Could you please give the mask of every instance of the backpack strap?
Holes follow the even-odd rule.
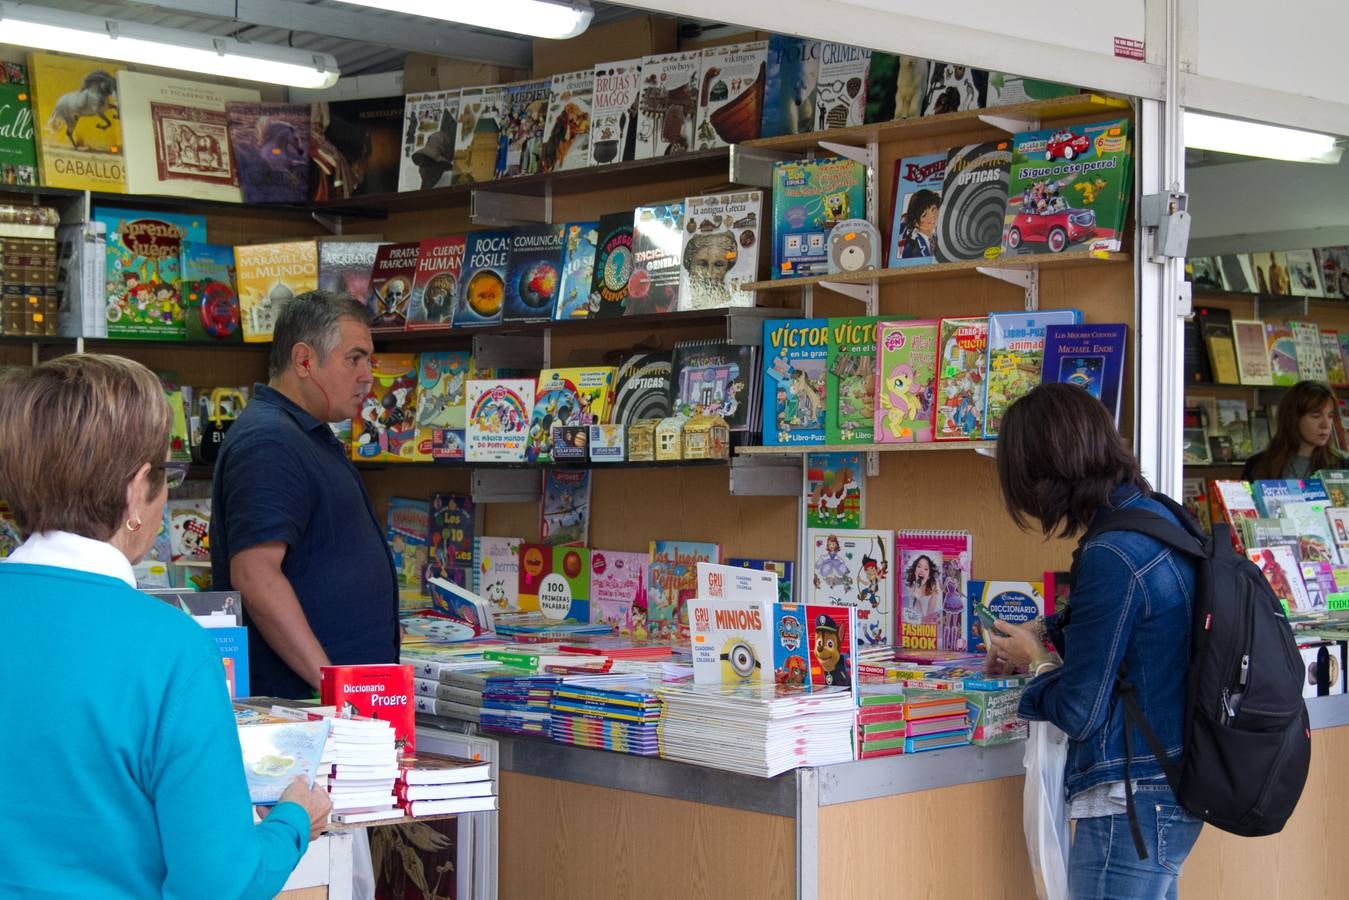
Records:
[[[1179,799],[1180,770],[1170,759],[1156,733],[1142,712],[1137,699],[1135,686],[1127,677],[1127,663],[1122,661],[1116,681],[1116,689],[1122,700],[1125,720],[1124,733],[1126,754],[1124,764],[1124,777],[1126,792],[1126,807],[1132,838],[1140,860],[1147,859],[1146,847],[1143,841],[1136,811],[1131,774],[1131,761],[1134,754],[1132,726],[1136,726],[1162,769],[1173,792]]]

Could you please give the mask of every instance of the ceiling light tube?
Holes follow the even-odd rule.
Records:
[[[328,54],[275,45],[251,43],[213,35],[145,25],[27,5],[0,2],[0,43],[103,59],[181,70],[235,79],[320,90],[335,85],[340,74],[335,58]]]
[[[1331,135],[1236,119],[1186,111],[1182,122],[1185,147],[1249,156],[1299,162],[1338,163],[1343,150],[1342,142]]]
[[[593,10],[585,4],[541,0],[396,0],[338,0],[347,4],[453,22],[476,27],[551,39],[565,39],[574,37],[585,31],[593,17]]]

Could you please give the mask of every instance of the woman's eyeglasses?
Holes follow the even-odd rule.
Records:
[[[153,464],[152,468],[161,469],[165,472],[166,487],[170,489],[177,488],[183,484],[188,475],[190,463],[183,461],[163,461],[165,462]]]

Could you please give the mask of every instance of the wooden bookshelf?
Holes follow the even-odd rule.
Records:
[[[737,455],[752,456],[797,456],[816,453],[877,452],[892,452],[989,451],[996,449],[996,440],[956,441],[917,443],[891,443],[779,446],[747,446],[736,448]]]

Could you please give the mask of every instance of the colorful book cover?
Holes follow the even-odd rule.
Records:
[[[1240,382],[1245,385],[1273,385],[1273,376],[1268,349],[1266,345],[1265,323],[1261,320],[1237,320],[1232,322],[1237,364]]]
[[[1127,324],[1109,324],[1050,325],[1046,330],[1045,353],[1042,368],[1042,381],[1071,384],[1081,387],[1098,399],[1111,411],[1118,426],[1122,395]]]
[[[733,434],[752,431],[750,415],[752,387],[754,383],[757,348],[730,344],[724,341],[682,341],[674,344],[672,363],[672,415],[690,417],[704,415],[724,418]]]
[[[644,57],[641,62],[641,86],[636,154],[637,159],[658,158],[689,152],[694,146],[697,121],[699,83],[702,70],[702,53],[696,50]]]
[[[26,66],[16,63],[0,63],[0,184],[37,187],[38,181],[38,169],[32,93]]]
[[[552,75],[541,155],[541,169],[546,172],[584,168],[590,164],[590,135],[594,74],[592,68],[579,71]]]
[[[773,660],[774,654],[772,602],[752,601],[737,599],[708,599],[701,596],[689,602],[693,679],[695,684],[735,684],[749,682],[773,682]]]
[[[766,61],[766,77],[764,91],[764,107],[759,136],[764,138],[790,134],[802,134],[814,131],[821,41],[785,35],[773,34],[769,39]]]
[[[805,605],[807,632],[806,646],[809,657],[809,677],[812,687],[852,687],[858,683],[857,671],[859,647],[867,644],[862,610],[854,606],[815,604]],[[783,610],[800,609],[799,605],[778,607]],[[786,624],[779,618],[778,627]]]
[[[595,367],[590,368],[546,369],[540,372],[535,395],[535,401],[529,421],[529,437],[525,455],[525,461],[546,463],[552,460],[553,426],[577,426],[594,424],[605,420],[613,387],[614,367]]]
[[[929,68],[923,103],[923,116],[929,116],[982,108],[986,106],[989,72],[962,65],[938,62],[932,62]]]
[[[823,42],[820,47],[815,130],[819,131],[860,125],[864,123],[868,96],[867,82],[872,54],[871,50],[852,45],[832,42]]]
[[[874,435],[876,443],[924,443],[933,440],[932,428],[937,356],[938,320],[920,320],[916,321],[886,321],[877,323],[876,369],[880,380],[879,399],[875,409]]]
[[[386,538],[400,591],[423,593],[423,577],[428,564],[428,535],[430,531],[430,505],[427,500],[398,497],[390,497],[388,502]]]
[[[671,415],[672,393],[672,353],[637,353],[625,358],[617,368],[614,378],[614,401],[611,421],[626,427],[641,419],[662,419]]]
[[[453,184],[467,184],[488,182],[494,179],[501,133],[505,116],[506,93],[503,85],[464,87],[460,92],[459,112],[452,169]]]
[[[353,421],[352,456],[359,461],[410,461],[416,458],[418,447],[416,417],[418,399],[417,388],[420,377],[419,357],[414,353],[380,353],[375,355],[372,366],[373,383],[361,407],[360,413]]]
[[[591,294],[596,262],[599,222],[590,222],[567,223],[563,243],[564,254],[561,274],[553,316],[555,320],[570,320],[586,318],[594,313],[591,304]]]
[[[420,242],[387,243],[379,248],[371,271],[369,291],[366,301],[372,327],[379,328],[400,329],[405,326],[419,260]]]
[[[636,159],[639,102],[641,87],[641,58],[599,64],[594,69],[594,82],[591,111],[590,148],[590,165],[599,165]]]
[[[1010,140],[1005,140],[955,147],[949,151],[944,175],[936,227],[935,260],[940,263],[996,257],[1001,251],[1004,228],[1004,218],[1012,158]]]
[[[904,530],[896,533],[895,556],[900,569],[899,582],[899,598],[901,625],[900,645],[908,649],[967,651],[967,611],[966,590],[972,569],[972,535],[963,531],[930,531]]]
[[[936,234],[948,156],[945,152],[896,159],[894,179],[895,186],[892,205],[892,219],[887,267],[895,268],[929,264],[935,262]]]
[[[465,235],[451,235],[423,239],[418,246],[416,267],[407,308],[405,327],[408,331],[424,328],[448,328],[452,323],[456,299],[460,291],[460,282],[467,240]]]
[[[1329,502],[1329,498],[1317,480],[1280,479],[1282,480],[1258,480],[1250,483],[1250,491],[1254,501],[1254,506],[1261,517],[1276,518],[1280,516],[1284,504],[1296,502]]]
[[[1337,330],[1327,329],[1321,329],[1321,340],[1328,382],[1333,387],[1344,387],[1349,380],[1341,350],[1341,336]]]
[[[184,241],[181,246],[181,266],[180,289],[187,340],[192,341],[217,341],[221,343],[238,343],[242,341],[241,315],[235,286],[235,255],[233,246]]]
[[[1012,142],[1012,159],[1002,245],[1003,254],[1057,253],[1074,248],[1105,251],[1121,250],[1132,175],[1132,149],[1127,118],[1102,123],[1062,126],[1017,134]]]
[[[633,269],[633,218],[630,212],[605,214],[598,222],[597,231],[598,238],[590,294],[590,316],[600,318],[622,317],[626,306],[629,282]]]
[[[542,170],[542,150],[544,129],[547,118],[551,92],[551,78],[510,84],[505,86],[507,94],[506,113],[500,137],[501,143],[495,175],[498,178],[537,174]]]
[[[1323,562],[1338,565],[1342,562],[1327,516],[1328,500],[1313,501],[1299,501],[1284,503],[1279,515],[1289,526],[1296,538],[1298,550],[1297,557],[1301,562]]]
[[[497,324],[501,321],[505,294],[505,288],[513,242],[511,233],[506,230],[472,232],[468,236],[460,283],[459,300],[455,310],[453,323],[455,327]]]
[[[429,563],[445,569],[467,569],[473,566],[475,541],[474,504],[471,496],[436,492],[432,495],[429,506],[427,553]]]
[[[759,137],[762,116],[768,40],[706,48],[702,53],[695,139],[695,149],[702,150],[736,144]]]
[[[584,546],[588,541],[588,529],[590,516],[591,470],[587,468],[545,468],[543,475],[540,536],[541,543],[552,546],[565,545]]]
[[[1050,325],[1074,325],[1081,321],[1081,313],[1076,308],[1027,312],[992,313],[989,317],[989,325],[986,404],[983,437],[989,439],[997,438],[1003,416],[1010,405],[1040,383],[1042,374],[1046,331]]]
[[[318,289],[346,294],[362,302],[368,297],[371,274],[378,252],[384,242],[364,241],[348,241],[333,239],[319,239],[318,244]]]
[[[305,203],[309,196],[309,134],[311,110],[309,104],[226,102],[229,141],[237,169],[242,198],[244,203]]]
[[[1319,470],[1315,476],[1327,497],[1331,507],[1349,507],[1349,470],[1338,469],[1334,470]]]
[[[465,402],[466,384],[471,362],[466,351],[426,351],[419,354],[416,424],[417,430],[415,458],[421,460],[463,460],[465,452],[466,407]]]
[[[810,692],[812,687],[811,674],[812,646],[809,616],[805,604],[797,603],[778,603],[771,608],[773,616],[773,656],[774,680],[776,684],[792,686]],[[841,671],[848,671],[846,667]]]
[[[460,90],[453,89],[408,94],[405,98],[403,117],[403,136],[399,163],[398,190],[402,192],[424,190],[449,186],[452,181]]]
[[[124,70],[118,73],[118,117],[122,124],[127,173],[127,192],[135,194],[161,194],[236,203],[242,201],[237,162],[230,145],[227,103],[259,103],[261,94],[255,89],[225,86]]]
[[[207,239],[204,217],[175,213],[147,212],[100,207],[94,213],[95,221],[106,225],[106,268],[108,337],[114,339],[162,340],[181,341],[186,333],[180,291],[182,242],[204,243]]]
[[[518,609],[521,540],[514,538],[479,536],[474,540],[474,559],[472,585],[472,591],[488,600],[494,610]]]
[[[400,758],[415,755],[415,716],[411,698],[413,694],[413,667],[409,665],[347,665],[321,667],[320,703],[325,706],[335,706],[341,718],[357,716],[389,722],[393,726],[395,747]]]
[[[764,391],[762,437],[764,445],[804,445],[825,443],[826,393],[826,369],[831,323],[839,320],[813,319],[769,319],[764,322]]]
[[[1288,324],[1276,322],[1265,322],[1265,340],[1269,359],[1272,382],[1275,386],[1292,386],[1300,380],[1298,353],[1292,329]]]
[[[810,589],[803,591],[810,603],[854,607],[857,611],[859,642],[868,645],[883,645],[894,643],[894,583],[890,564],[893,536],[891,531],[828,529],[808,529],[808,547],[810,555]]]
[[[982,604],[996,619],[1013,624],[1024,624],[1046,613],[1046,604],[1042,582],[969,581],[967,588],[969,603],[972,611],[975,604]],[[986,653],[982,624],[978,615],[972,613],[968,615],[968,633],[967,648],[970,653]]]
[[[866,216],[866,188],[865,167],[860,163],[842,158],[822,158],[813,160],[788,160],[774,163],[772,194],[773,253],[771,275],[773,279],[822,275],[828,273],[828,235],[838,221]]]
[[[404,95],[322,102],[314,104],[314,114],[311,118],[311,195],[316,200],[397,193],[403,136]]]
[[[671,312],[679,306],[683,212],[682,201],[658,205],[636,207],[633,217],[632,269],[624,315],[641,315]]]
[[[186,499],[175,498],[167,503],[166,510],[169,526],[172,559],[175,564],[185,561],[209,562],[209,546],[208,539],[211,510],[210,498]]]
[[[1254,253],[1249,255],[1256,286],[1256,292],[1262,295],[1291,296],[1291,286],[1286,263],[1286,254],[1282,251]]]
[[[535,379],[489,379],[468,381],[467,393],[466,459],[471,462],[524,462],[530,417],[534,405]]]
[[[934,441],[981,440],[983,426],[987,368],[988,319],[984,316],[940,319],[938,333],[939,352],[934,416]]]
[[[1315,248],[1314,256],[1319,268],[1325,297],[1332,299],[1349,299],[1349,246]]]
[[[669,638],[678,636],[682,626],[686,630],[688,626],[686,603],[696,597],[697,587],[696,563],[701,562],[720,562],[720,549],[717,544],[682,541],[654,540],[650,542],[647,593],[647,630],[653,637]]]
[[[1290,320],[1288,324],[1292,332],[1299,376],[1301,380],[1307,380],[1325,383],[1327,379],[1324,355],[1321,345],[1321,337],[1318,325],[1314,322]]]
[[[760,217],[762,213],[762,191],[754,191],[686,198],[684,206],[685,218],[679,310],[692,310],[754,306],[754,293],[741,287],[758,278],[758,249],[760,241]]]
[[[311,240],[257,245],[240,245],[235,247],[235,269],[245,343],[270,342],[275,321],[283,306],[294,297],[317,288],[318,255],[316,241]]]
[[[610,625],[619,635],[632,635],[639,615],[643,628],[645,624],[647,577],[650,555],[643,553],[591,549],[590,554],[590,581],[591,623]]]
[[[861,527],[865,488],[864,471],[861,454],[855,452],[807,453],[806,462],[807,493],[807,527],[856,529]]]
[[[1240,383],[1233,332],[1231,312],[1227,309],[1212,307],[1196,307],[1193,312],[1200,324],[1200,331],[1209,359],[1214,383],[1234,385]]]
[[[502,321],[547,321],[552,315],[557,297],[563,258],[563,244],[566,226],[561,224],[532,224],[511,228],[511,254],[507,273]]]
[[[311,786],[323,755],[330,725],[327,719],[303,722],[267,721],[239,725],[238,735],[243,755],[244,768],[251,803],[262,806],[275,804],[297,776],[303,777]]]
[[[32,108],[37,134],[36,146],[42,184],[46,187],[112,193],[127,193],[123,138],[117,82],[121,67],[112,62],[34,52],[28,58],[32,92]]]
[[[912,56],[872,51],[870,60],[867,83],[866,123],[877,123],[921,117],[925,86],[930,64],[928,60]]]
[[[1246,551],[1247,556],[1260,570],[1287,612],[1307,610],[1311,608],[1311,599],[1308,593],[1293,549],[1289,547],[1267,547],[1263,548],[1251,548]]]
[[[522,610],[538,610],[548,620],[557,622],[570,621],[585,623],[589,621],[589,551],[582,547],[560,546],[556,547],[539,544],[523,544],[520,549],[519,603]]]
[[[879,317],[849,317],[828,319],[829,330],[826,373],[825,444],[869,444],[874,442],[874,418],[876,387],[876,327]]]

